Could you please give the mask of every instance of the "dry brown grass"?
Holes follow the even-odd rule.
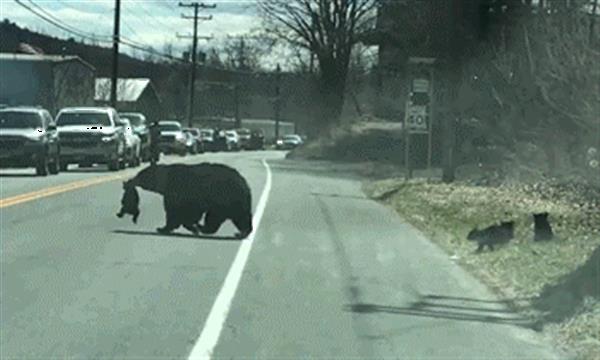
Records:
[[[600,251],[593,251],[600,248],[600,211],[595,203],[586,198],[591,195],[578,196],[578,190],[549,185],[526,186],[520,185],[492,187],[472,186],[465,183],[447,184],[424,180],[389,179],[365,184],[365,192],[371,197],[385,202],[396,209],[398,213],[422,231],[451,255],[463,266],[472,272],[491,288],[504,297],[515,300],[512,305],[536,317],[564,346],[575,350],[583,359],[600,359],[600,304],[597,300],[585,303],[586,298],[600,298]],[[515,239],[508,244],[494,251],[474,254],[475,244],[466,240],[466,234],[475,226],[484,227],[506,219],[512,219],[516,222]],[[541,243],[533,243],[533,222],[531,213],[548,211],[556,236],[553,241]]]

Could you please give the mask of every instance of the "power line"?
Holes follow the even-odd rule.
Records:
[[[95,36],[88,35],[73,27],[52,19],[38,12],[29,6],[23,3],[19,0],[13,0],[18,4],[22,6],[43,20],[59,28],[68,33],[79,37],[104,43],[111,43],[111,41],[102,39]],[[149,48],[147,45],[139,43],[121,36],[118,42],[126,46],[145,52],[151,53],[158,56],[182,62],[186,62],[184,60]]]
[[[17,3],[41,19],[51,24],[72,35],[91,40],[109,44],[113,42],[109,40],[104,40],[96,36],[88,35],[79,29],[61,22],[55,21],[35,10],[29,6],[21,2],[21,0],[13,0]],[[121,35],[118,43],[132,48],[164,58],[184,63],[188,63],[184,59],[173,56],[150,48],[145,44],[140,43],[124,37]],[[221,68],[213,66],[209,66],[205,64],[203,68],[211,70],[250,75],[257,75],[257,73],[253,71],[232,70],[232,69]]]
[[[172,26],[163,22],[161,19],[152,13],[144,6],[146,4],[142,3],[140,7],[145,14],[146,14],[155,20],[164,27],[171,31],[176,32],[177,30]]]
[[[28,0],[29,3],[35,7],[46,16],[57,22],[62,24],[66,27],[77,30],[77,29],[70,26],[66,24],[60,19],[55,16],[47,10],[32,0]],[[107,41],[110,41],[110,36],[97,36],[96,34],[85,32],[81,30],[78,30],[79,32],[89,34],[89,36],[96,37],[102,37],[107,39]]]
[[[79,37],[92,40],[106,43],[111,41],[100,39],[96,36],[91,36],[84,33],[78,30],[74,30],[70,28],[66,25],[61,22],[58,22],[41,14],[29,6],[23,3],[19,0],[13,0],[18,4],[31,12],[42,19],[52,24],[66,32],[73,35],[79,36]]]

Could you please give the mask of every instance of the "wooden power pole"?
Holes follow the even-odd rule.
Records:
[[[212,8],[216,8],[216,4],[210,5],[206,5],[203,3],[194,2],[189,4],[185,4],[180,2],[178,6],[183,7],[194,8],[194,15],[193,17],[182,15],[183,18],[188,19],[193,19],[194,23],[193,34],[191,37],[193,41],[192,46],[192,53],[189,87],[189,96],[188,119],[188,126],[191,127],[193,126],[192,122],[194,113],[194,96],[196,72],[197,52],[197,42],[199,38],[208,39],[212,37],[199,37],[197,32],[198,20],[212,20],[212,16],[202,17],[199,16],[199,9]],[[178,35],[179,38],[191,38],[188,36],[182,36]]]
[[[280,87],[281,73],[281,69],[279,64],[277,64],[276,73],[276,77],[275,100],[275,139],[279,139],[279,133],[281,102]]]
[[[117,92],[118,70],[119,43],[120,39],[120,0],[115,0],[115,12],[114,23],[113,46],[113,56],[111,84],[110,103],[112,107],[116,108],[117,104]]]

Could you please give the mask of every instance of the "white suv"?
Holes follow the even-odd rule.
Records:
[[[95,163],[100,164],[107,164],[111,171],[125,168],[126,154],[125,137],[123,127],[116,109],[109,107],[75,107],[61,109],[56,117],[56,121],[61,141],[61,157],[60,164],[62,169],[66,170],[69,163],[77,163],[81,166],[90,166]]]

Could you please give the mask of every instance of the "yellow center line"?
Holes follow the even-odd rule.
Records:
[[[43,189],[22,194],[6,198],[0,199],[0,208],[3,208],[20,204],[46,197],[91,186],[124,178],[131,175],[140,169],[129,169],[117,175],[110,175],[80,180]],[[175,163],[178,160],[172,159],[166,159],[165,164]],[[190,163],[198,159],[183,159],[182,163]]]
[[[81,180],[44,189],[1,199],[0,200],[0,208],[8,207],[46,197],[95,185],[123,178],[130,174],[127,173],[117,175],[97,177],[96,178]]]

